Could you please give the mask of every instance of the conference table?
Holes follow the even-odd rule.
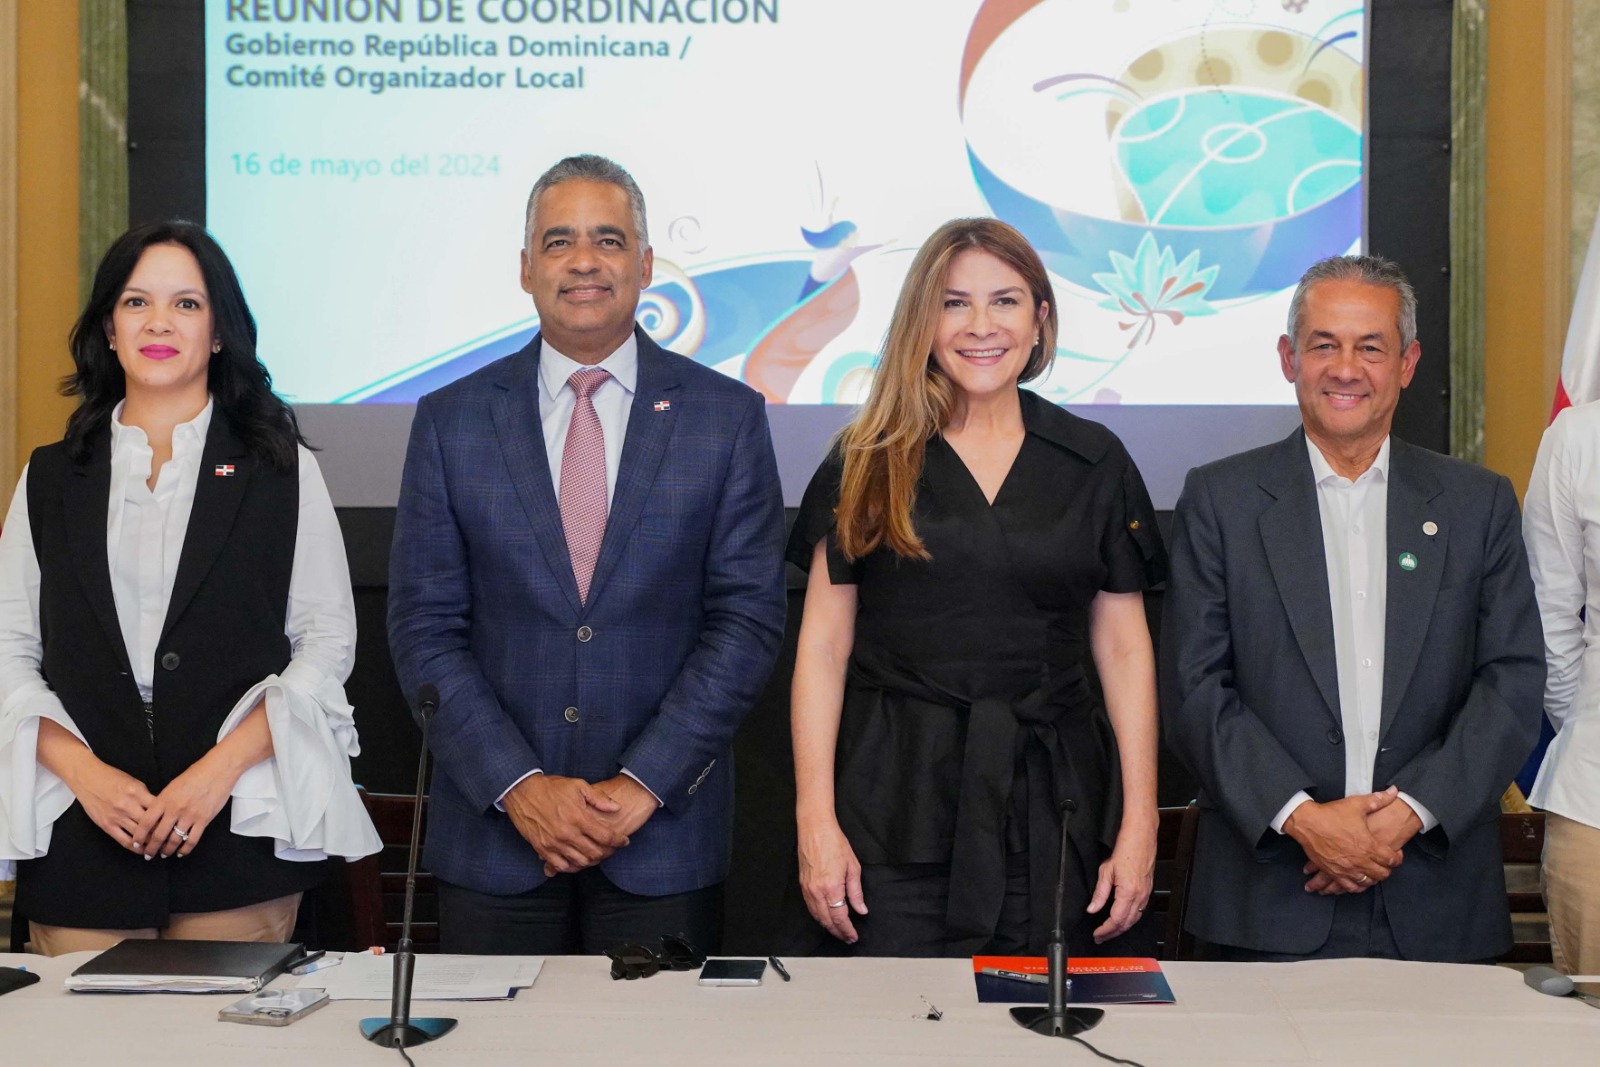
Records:
[[[510,1001],[420,1003],[415,1014],[456,1016],[459,1028],[433,1044],[409,1050],[416,1064],[640,1067],[736,1065],[949,1065],[1099,1064],[1089,1050],[1067,1041],[1036,1036],[1015,1026],[1003,1005],[978,1004],[967,960],[785,959],[794,981],[785,984],[769,971],[764,985],[752,988],[700,988],[693,972],[668,972],[632,982],[612,982],[603,957],[550,957],[535,984]],[[1600,1009],[1536,993],[1512,969],[1344,959],[1302,964],[1165,963],[1177,1004],[1110,1007],[1103,1022],[1084,1036],[1101,1050],[1149,1066],[1331,1065],[1552,1065],[1600,1063]],[[0,998],[0,1063],[11,1067],[135,1065],[402,1065],[398,1052],[366,1044],[357,1031],[358,1018],[388,1014],[387,1002],[339,1001],[281,1029],[218,1022],[215,1013],[239,995],[120,995],[67,993],[61,982],[90,952],[55,958],[0,954],[0,963],[38,971],[41,982]],[[944,1012],[940,1021],[927,1021],[923,997]],[[274,984],[316,984],[315,974]]]

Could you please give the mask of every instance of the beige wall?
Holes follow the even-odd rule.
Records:
[[[1570,305],[1572,207],[1569,177],[1572,57],[1580,54],[1582,63],[1600,62],[1600,57],[1578,53],[1572,47],[1574,0],[1499,0],[1488,5],[1487,154],[1485,209],[1486,306],[1485,311],[1485,465],[1510,476],[1520,493],[1525,488],[1539,440],[1548,419]]]
[[[33,447],[59,439],[72,403],[56,394],[57,381],[72,368],[64,339],[79,309],[77,264],[78,244],[78,5],[70,0],[13,0],[17,15],[16,152],[17,173],[15,234],[17,312],[15,457],[12,470],[0,472],[8,501],[11,485]]]

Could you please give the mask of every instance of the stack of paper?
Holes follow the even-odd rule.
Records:
[[[64,984],[66,989],[77,992],[98,992],[205,993],[250,992],[258,990],[264,984],[257,980],[231,976],[125,975],[81,976],[74,975],[67,978]]]
[[[510,998],[517,989],[532,986],[543,965],[542,957],[493,956],[417,955],[414,961],[412,1000],[501,1000]],[[390,1000],[396,956],[346,952],[341,966],[306,978],[306,984],[314,983],[324,988],[332,1000]]]

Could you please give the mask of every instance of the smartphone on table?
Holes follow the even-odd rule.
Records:
[[[763,959],[709,959],[702,967],[698,984],[708,986],[760,986],[768,962]]]
[[[329,998],[325,990],[317,988],[269,989],[256,992],[220,1010],[218,1020],[257,1025],[285,1026],[319,1009],[328,1003]]]

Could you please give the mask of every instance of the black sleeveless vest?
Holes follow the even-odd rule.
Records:
[[[26,480],[30,525],[41,574],[39,601],[44,676],[99,759],[128,773],[156,794],[210,749],[229,710],[251,686],[288,665],[291,651],[284,629],[298,523],[298,472],[280,472],[243,449],[221,411],[214,411],[203,453],[195,496],[156,658],[153,685],[153,720],[147,720],[120,629],[111,583],[106,538],[110,480],[110,428],[95,435],[87,463],[73,464],[61,442],[34,451]],[[271,838],[244,838],[231,832],[231,801],[214,818],[197,848],[185,858],[146,860],[114,843],[75,802],[56,822],[47,856],[17,864],[16,908],[27,919],[51,925],[91,928],[164,927],[172,914],[237,908],[309,889],[321,881],[327,865],[275,859]]]

